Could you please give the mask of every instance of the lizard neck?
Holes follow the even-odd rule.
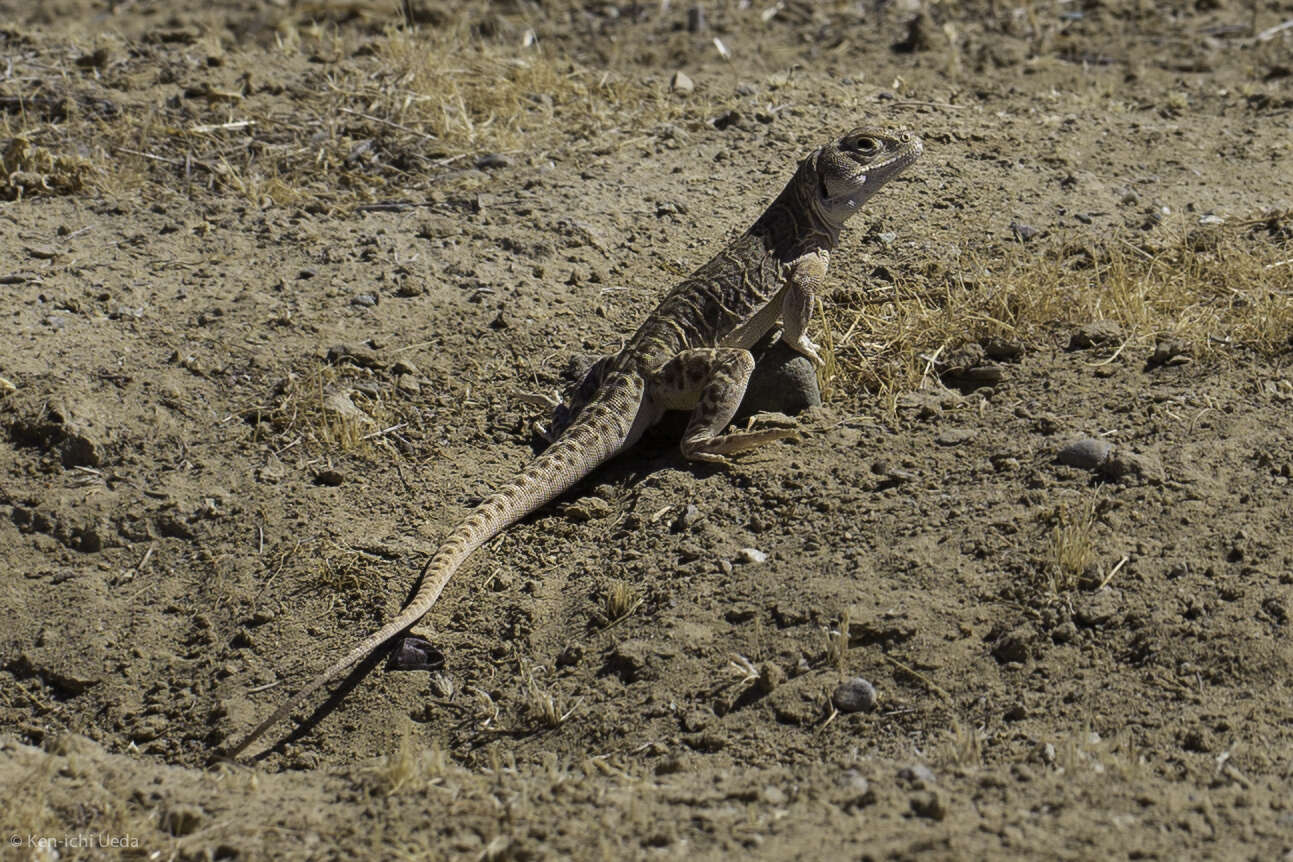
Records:
[[[750,233],[762,239],[769,253],[783,263],[788,263],[806,254],[824,250],[833,250],[838,243],[841,226],[821,216],[818,201],[817,172],[813,164],[815,153],[800,163],[799,168],[783,190],[751,228]]]

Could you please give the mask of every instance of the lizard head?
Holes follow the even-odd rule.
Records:
[[[818,181],[815,207],[821,216],[833,224],[840,225],[858,210],[864,202],[888,181],[917,160],[923,151],[923,144],[919,138],[906,131],[891,131],[859,126],[818,150],[808,158]]]

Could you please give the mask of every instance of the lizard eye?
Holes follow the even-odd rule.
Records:
[[[880,144],[874,137],[864,136],[857,139],[852,143],[852,148],[864,154],[870,154],[874,153],[880,149]]]

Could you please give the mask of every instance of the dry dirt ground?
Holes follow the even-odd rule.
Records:
[[[0,335],[0,852],[13,859],[581,858],[1287,858],[1293,851],[1293,541],[1293,342],[1293,30],[1288,0],[757,4],[605,3],[410,4],[343,3],[0,1]],[[751,221],[815,144],[863,120],[910,127],[926,140],[926,156],[847,228],[824,296],[833,364],[825,404],[799,416],[805,432],[718,470],[683,462],[668,427],[478,553],[420,627],[446,659],[440,673],[367,672],[321,711],[271,732],[267,753],[234,763],[213,757],[402,603],[439,536],[536,450],[523,393],[561,386],[571,357],[612,350],[664,290]],[[857,676],[878,692],[871,711],[836,712],[832,693]],[[1083,437],[1112,444],[1112,454],[1075,465],[1060,450]]]

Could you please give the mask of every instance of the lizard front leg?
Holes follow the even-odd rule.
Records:
[[[782,428],[724,432],[739,407],[755,365],[754,356],[746,349],[730,347],[714,348],[696,348],[683,351],[655,371],[648,380],[648,395],[654,403],[663,409],[692,409],[691,415],[681,444],[682,453],[687,459],[727,464],[727,455],[794,435],[794,429]]]
[[[782,303],[783,332],[782,338],[790,347],[808,358],[817,368],[825,364],[817,352],[818,347],[806,336],[805,331],[811,317],[813,300],[823,284],[828,265],[828,252],[824,249],[798,257],[789,266],[787,285]]]

